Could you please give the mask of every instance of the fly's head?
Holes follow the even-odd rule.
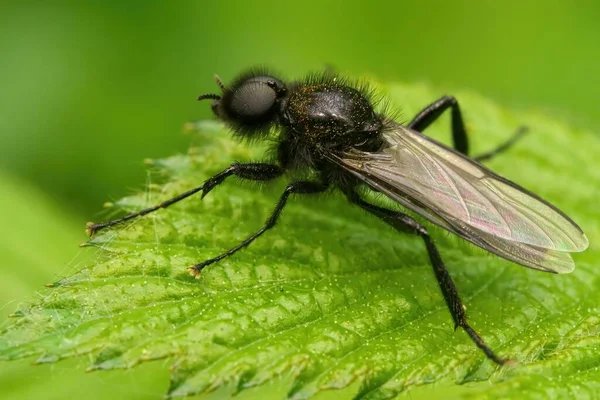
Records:
[[[216,116],[225,122],[237,133],[250,138],[258,136],[266,136],[269,132],[271,126],[278,121],[278,117],[281,106],[280,102],[285,98],[287,91],[285,84],[280,80],[270,75],[259,72],[251,72],[242,75],[236,79],[230,87],[225,86],[217,76],[216,81],[222,92],[221,94],[206,94],[199,96],[198,100],[213,99],[212,109]]]

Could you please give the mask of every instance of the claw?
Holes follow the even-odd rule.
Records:
[[[502,365],[505,366],[514,366],[518,365],[518,362],[516,360],[510,359],[504,359]]]
[[[96,231],[94,227],[96,225],[92,222],[88,222],[86,225],[86,233],[88,236],[88,237],[92,238]]]
[[[187,269],[191,276],[192,276],[197,279],[199,279],[200,275],[200,270],[195,267],[197,266],[190,266],[192,267],[188,267]]]

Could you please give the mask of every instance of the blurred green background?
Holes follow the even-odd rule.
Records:
[[[600,3],[596,1],[433,1],[425,2],[381,1],[177,1],[97,1],[55,2],[2,0],[0,8],[0,182],[3,190],[0,199],[0,318],[13,311],[18,302],[33,298],[42,284],[77,267],[71,260],[78,252],[76,244],[84,240],[83,223],[98,217],[103,201],[121,197],[143,187],[147,179],[142,159],[162,157],[185,151],[193,139],[181,131],[185,121],[211,117],[209,104],[195,102],[196,95],[216,90],[213,74],[218,73],[227,81],[246,67],[261,64],[271,66],[289,79],[330,64],[343,73],[358,75],[368,74],[383,80],[424,81],[446,88],[471,88],[508,106],[544,108],[582,127],[599,131],[600,50]],[[46,385],[49,375],[57,383],[81,379],[71,385],[92,398],[108,396],[103,390],[90,392],[83,385],[113,385],[109,378],[96,378],[39,367],[27,381]],[[0,386],[6,388],[10,380],[13,388],[29,370],[25,363],[2,367]],[[167,382],[152,379],[132,397],[159,397]],[[128,387],[130,375],[119,385]]]
[[[181,127],[186,120],[210,117],[209,104],[195,102],[196,95],[216,89],[212,76],[218,72],[226,81],[248,66],[266,63],[292,78],[330,63],[341,71],[356,74],[367,73],[383,79],[408,81],[423,80],[452,87],[472,88],[507,104],[545,106],[569,112],[582,122],[596,126],[600,123],[599,93],[600,37],[600,3],[592,1],[564,2],[534,1],[505,2],[481,1],[428,2],[427,7],[418,6],[422,2],[276,1],[177,1],[82,1],[63,6],[52,2],[3,2],[0,20],[0,90],[0,168],[33,183],[84,220],[90,219],[106,199],[122,197],[145,181],[142,158],[164,156],[187,150],[190,138],[182,134]]]

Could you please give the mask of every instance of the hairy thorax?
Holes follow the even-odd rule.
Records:
[[[382,126],[381,118],[377,115],[368,99],[356,89],[334,83],[324,83],[312,85],[301,85],[297,87],[283,104],[283,124],[288,127],[289,133],[296,141],[315,149],[340,150],[350,147],[359,148],[379,137]]]

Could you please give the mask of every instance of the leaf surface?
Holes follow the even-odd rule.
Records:
[[[172,371],[168,392],[173,398],[225,388],[233,393],[279,380],[291,381],[287,394],[292,399],[309,398],[326,390],[353,387],[351,395],[363,399],[391,398],[405,392],[414,397],[507,398],[526,395],[555,398],[597,393],[600,385],[600,286],[598,276],[600,228],[595,193],[600,184],[599,137],[569,127],[541,113],[508,111],[471,92],[456,93],[462,106],[475,153],[486,151],[507,139],[520,124],[528,125],[531,133],[517,145],[488,164],[491,168],[556,204],[582,226],[591,243],[589,251],[574,256],[577,266],[573,274],[560,276],[528,270],[488,254],[439,229],[430,228],[467,307],[471,323],[499,355],[517,358],[519,366],[500,369],[484,357],[462,331],[453,331],[452,321],[435,281],[421,239],[401,235],[347,203],[339,193],[322,197],[298,196],[291,198],[277,226],[243,251],[204,270],[199,281],[188,275],[185,267],[214,256],[240,242],[263,224],[285,185],[285,181],[262,187],[229,179],[202,200],[198,196],[99,235],[90,242],[90,259],[81,270],[55,283],[37,301],[18,310],[0,335],[0,357],[7,360],[35,356],[40,364],[83,355],[91,359],[89,370],[130,368],[147,361],[167,359]],[[152,183],[146,191],[115,202],[106,218],[152,205],[194,187],[235,161],[260,160],[265,148],[234,143],[217,123],[203,122],[190,153],[152,162]],[[379,85],[394,105],[402,105],[405,120],[442,93],[426,85]],[[426,132],[448,144],[449,119],[443,118]],[[373,196],[380,204],[391,205],[384,197]]]

